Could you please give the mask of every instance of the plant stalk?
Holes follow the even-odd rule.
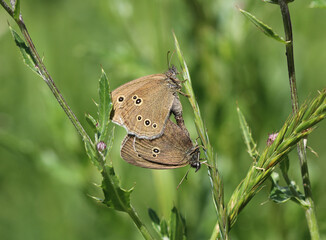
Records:
[[[127,212],[130,217],[131,217],[133,221],[136,225],[144,238],[144,239],[148,240],[152,240],[153,239],[149,232],[148,231],[146,227],[142,222],[138,216],[136,212],[132,206],[131,207],[132,210]]]
[[[224,240],[229,239],[228,235],[229,229],[228,217],[226,213],[227,212],[224,205],[224,193],[222,180],[217,168],[217,157],[214,153],[213,149],[210,143],[208,134],[200,113],[200,109],[195,97],[191,82],[191,80],[187,65],[184,59],[176,36],[173,31],[175,43],[176,50],[181,66],[182,71],[183,79],[186,80],[184,84],[186,94],[188,95],[188,99],[193,109],[195,118],[195,122],[196,128],[200,138],[203,145],[206,158],[209,165],[209,169],[208,173],[211,181],[213,196],[214,201],[217,212],[217,223],[218,227],[214,227],[211,239],[212,238],[217,238],[219,233],[219,237]]]
[[[288,6],[288,2],[285,0],[279,0],[278,3],[279,3],[283,21],[286,40],[290,42],[286,46],[286,51],[288,70],[291,95],[292,106],[293,114],[297,114],[299,107],[297,89],[296,85],[295,70],[293,51],[293,38],[291,21],[290,14]],[[312,197],[311,185],[310,183],[308,167],[307,160],[305,152],[305,147],[302,140],[297,144],[298,158],[299,156],[304,192],[305,196],[305,200],[309,206],[305,211],[306,218],[312,240],[320,239],[319,235],[318,224],[316,218],[316,214],[314,204]]]

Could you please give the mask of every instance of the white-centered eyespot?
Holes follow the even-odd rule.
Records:
[[[160,149],[158,147],[154,147],[152,150],[153,154],[159,154],[160,153]]]
[[[146,126],[150,126],[151,122],[149,119],[145,119],[144,124]]]
[[[120,103],[122,103],[124,101],[125,97],[122,95],[121,95],[117,97],[117,101]]]

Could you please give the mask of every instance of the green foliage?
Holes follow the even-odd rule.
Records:
[[[185,220],[181,215],[177,209],[176,207],[173,207],[170,214],[169,225],[167,223],[165,219],[160,219],[157,214],[153,209],[148,209],[148,213],[152,222],[152,224],[155,230],[159,235],[160,239],[181,240],[187,239],[186,236],[186,225]]]
[[[118,179],[112,166],[106,165],[108,155],[112,147],[114,130],[109,131],[110,115],[112,108],[112,103],[110,93],[109,81],[103,69],[99,82],[99,103],[97,104],[98,110],[98,120],[96,121],[91,115],[87,114],[86,117],[87,121],[95,132],[95,144],[91,144],[87,139],[84,139],[86,152],[94,165],[100,170],[103,178],[101,187],[105,197],[102,202],[107,206],[119,211],[128,212],[132,211],[132,208],[130,204],[130,195],[133,189],[125,190],[120,187],[120,182]],[[104,150],[99,149],[101,143],[104,143]]]
[[[103,190],[105,198],[103,201],[104,204],[115,209],[116,210],[126,212],[131,211],[130,199],[130,195],[133,189],[127,190],[120,188],[120,182],[115,174],[113,167],[109,166],[105,166],[105,167],[102,171],[103,180],[102,182],[102,186],[101,186]]]
[[[254,140],[252,136],[251,131],[246,120],[239,107],[237,109],[240,125],[244,139],[244,141],[247,147],[247,150],[251,158],[255,161],[256,161],[259,156],[259,154],[257,150],[257,145]]]
[[[99,81],[99,95],[98,116],[98,124],[99,122],[98,130],[99,128],[98,137],[98,141],[106,141],[107,139],[107,135],[109,132],[110,115],[112,107],[112,103],[110,95],[110,92],[109,81],[103,69],[102,70],[102,74]],[[112,140],[112,137],[108,138]]]
[[[291,186],[287,186],[283,187],[279,185],[279,175],[275,172],[273,172],[271,176],[272,184],[269,198],[276,203],[284,203],[291,199],[298,202],[303,201],[304,201],[304,195],[299,191],[299,187],[293,182],[291,182]],[[292,191],[295,190],[295,193]]]
[[[282,161],[287,159],[287,155],[296,145],[300,140],[307,137],[313,129],[311,128],[317,123],[314,119],[319,119],[319,121],[326,118],[326,108],[325,110],[326,102],[325,100],[326,92],[325,88],[315,99],[308,104],[302,106],[297,114],[290,117],[285,123],[272,144],[267,146],[257,161],[248,171],[247,175],[241,182],[233,193],[229,202],[228,207],[231,228],[236,220],[239,213],[248,203],[259,190],[265,180],[272,174],[274,167]],[[287,199],[292,197],[285,194],[288,194],[287,187],[285,190],[277,187],[277,181],[274,181],[274,185],[271,199],[285,202]],[[298,192],[298,188],[288,180],[289,187],[293,189],[292,194],[296,194],[297,200],[298,201],[302,200],[302,194]],[[304,120],[302,120],[301,116],[305,115],[307,111],[311,115]],[[319,113],[318,117],[315,115],[318,108],[324,109],[324,111]],[[286,168],[283,166],[283,175],[287,175]],[[308,205],[304,202],[301,203],[305,207]],[[311,112],[312,107],[316,112]],[[314,105],[318,102],[318,106]],[[283,195],[279,196],[281,192]],[[303,129],[302,126],[306,126]],[[275,189],[278,191],[275,193]]]
[[[255,16],[248,12],[244,10],[239,8],[239,11],[245,16],[260,30],[267,36],[273,39],[283,43],[285,44],[288,42],[281,37],[273,31],[273,29],[266,24],[256,18]]]
[[[24,63],[31,69],[36,73],[39,75],[38,69],[36,65],[36,61],[28,46],[27,46],[25,42],[13,28],[9,25],[9,28],[13,37],[14,37],[15,42],[21,53],[23,58]]]

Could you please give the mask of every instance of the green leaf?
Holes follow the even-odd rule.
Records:
[[[89,140],[85,138],[84,140],[85,148],[87,154],[90,159],[95,166],[100,170],[102,170],[102,168],[98,160],[98,153],[94,146],[88,141]]]
[[[160,225],[160,220],[157,214],[153,209],[149,208],[148,211],[149,216],[153,223],[157,225]]]
[[[20,0],[16,0],[14,8],[14,11],[13,16],[16,21],[20,20],[19,19],[20,11]]]
[[[168,225],[165,219],[162,219],[160,223],[160,228],[162,237],[168,237],[169,235],[168,229]]]
[[[279,175],[275,172],[273,172],[271,176],[272,183],[272,187],[271,189],[269,198],[276,203],[284,203],[291,199],[298,203],[300,201],[296,201],[298,200],[304,201],[304,196],[299,190],[297,186],[294,182],[290,183],[293,185],[291,187],[297,192],[295,193],[299,196],[299,200],[291,191],[290,188],[290,186],[283,187],[279,185],[278,186],[279,179]]]
[[[254,161],[256,161],[259,156],[259,154],[257,150],[257,145],[255,142],[252,137],[251,131],[244,116],[241,111],[239,107],[237,107],[237,109],[240,125],[244,138],[245,143],[247,147],[247,150],[249,154]]]
[[[109,135],[108,136],[108,140],[106,144],[107,146],[107,152],[108,154],[111,150],[113,146],[114,136],[114,134],[115,126],[113,126]]]
[[[149,208],[148,210],[148,214],[152,222],[152,224],[156,232],[162,237],[160,222],[160,220],[157,214],[153,209]]]
[[[253,24],[257,26],[259,30],[261,30],[265,35],[285,44],[289,43],[290,42],[286,41],[272,30],[273,29],[261,21],[256,18],[255,16],[244,10],[239,8],[239,11],[250,20]]]
[[[97,121],[89,114],[85,114],[85,117],[88,124],[89,124],[95,134],[97,131]]]
[[[326,0],[313,0],[310,4],[310,6],[308,7],[313,8],[326,8]]]
[[[171,209],[170,226],[170,240],[181,240],[186,239],[186,232],[185,225],[185,221],[179,213],[176,207],[173,207],[172,211]]]
[[[120,182],[118,178],[115,174],[113,167],[109,166],[105,166],[105,167],[102,172],[101,171],[103,177],[102,186],[101,186],[103,190],[105,199],[104,197],[103,203],[109,207],[119,211],[127,212],[133,210],[131,209],[130,200],[130,195],[133,189],[125,190],[120,187]]]
[[[26,45],[24,41],[14,29],[10,26],[9,27],[16,44],[19,48],[23,58],[24,63],[36,73],[39,75],[40,75],[38,69],[36,65],[36,61],[33,56],[31,52],[29,47]]]
[[[98,109],[99,129],[100,136],[99,137],[99,141],[106,141],[106,135],[108,131],[108,127],[110,120],[110,114],[112,107],[112,103],[110,93],[109,81],[103,69],[102,70],[102,74],[99,80],[99,100]]]
[[[277,180],[275,176],[277,174],[273,173],[271,176],[272,182],[272,187],[271,189],[269,198],[276,203],[283,203],[287,201],[291,198],[291,192],[288,187],[282,187],[276,184],[278,183],[276,183],[278,180],[278,173],[277,176]]]

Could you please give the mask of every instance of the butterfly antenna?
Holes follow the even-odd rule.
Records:
[[[178,185],[176,189],[178,190],[178,189],[184,180],[186,180],[189,172],[190,170],[190,168],[189,168],[186,173],[181,180]]]
[[[168,67],[170,70],[171,66],[170,68],[171,64],[172,58],[174,54],[175,50],[172,52],[172,54],[171,51],[168,51],[167,54],[167,59]],[[169,59],[169,55],[171,53],[171,56]]]

